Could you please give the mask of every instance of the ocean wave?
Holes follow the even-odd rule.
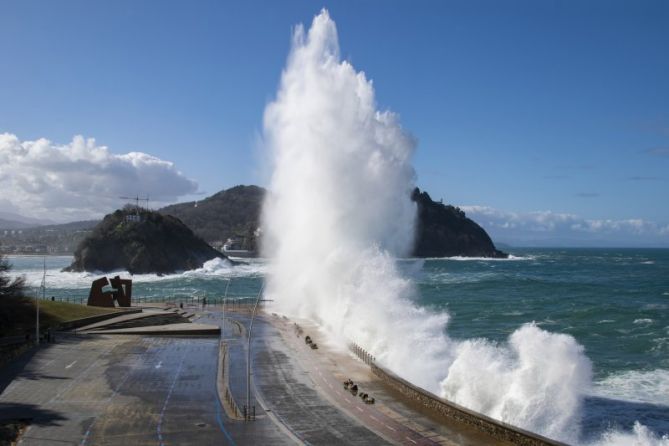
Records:
[[[657,369],[650,371],[642,371],[634,370],[616,373],[612,374],[601,380],[593,383],[592,393],[596,396],[629,401],[663,405],[669,407],[669,370],[661,369]]]
[[[424,260],[442,260],[465,261],[495,261],[493,262],[502,261],[516,261],[535,260],[536,256],[529,255],[525,256],[515,256],[510,254],[509,257],[505,258],[478,257],[454,256],[438,257],[428,257]]]
[[[653,323],[653,319],[647,318],[639,318],[641,319],[636,319],[632,322],[635,324],[649,324]]]
[[[588,444],[588,446],[669,446],[669,436],[665,435],[660,437],[654,433],[647,427],[636,421],[632,431],[628,432],[617,430],[611,430],[605,433],[596,441]]]
[[[130,276],[135,283],[148,283],[172,281],[187,278],[224,278],[257,277],[265,274],[267,269],[266,262],[254,259],[243,263],[233,263],[226,259],[215,258],[204,263],[202,267],[197,269],[171,274],[160,275],[156,274],[137,274],[133,275],[123,270],[108,272],[65,272],[60,269],[47,269],[46,274],[46,283],[48,288],[59,289],[89,289],[92,280],[102,276],[110,277],[116,275],[120,275],[126,277]],[[29,288],[36,288],[40,286],[43,278],[43,271],[30,269],[28,270],[12,270],[12,276],[25,276],[26,284]]]

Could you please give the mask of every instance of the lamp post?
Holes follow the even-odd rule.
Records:
[[[36,334],[35,343],[39,345],[39,297],[37,294],[35,299],[36,303],[36,323],[35,332]],[[46,261],[44,256],[43,258],[43,276],[41,284],[42,298],[45,299],[46,272]]]
[[[249,326],[248,333],[247,358],[247,376],[246,409],[246,419],[249,420],[250,404],[250,394],[251,356],[251,341],[252,331],[254,319],[259,301],[260,301],[265,284],[263,280],[262,285],[258,293],[254,306]]]
[[[232,278],[228,278],[227,281],[226,287],[223,300],[223,318],[222,327],[223,337],[225,334],[225,309],[227,298],[228,290],[230,285],[231,279]]]

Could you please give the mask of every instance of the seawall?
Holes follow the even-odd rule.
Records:
[[[411,400],[423,406],[432,412],[460,423],[466,424],[499,440],[506,441],[523,446],[569,446],[565,444],[494,419],[439,397],[409,382],[375,363],[375,358],[354,342],[348,346],[352,352],[366,364],[370,366],[372,373],[376,376],[386,385],[392,388]]]
[[[437,413],[452,420],[472,426],[479,430],[488,434],[497,439],[511,442],[518,445],[527,446],[567,446],[565,444],[493,419],[489,417],[458,405],[441,398],[409,382],[389,371],[371,362],[370,366],[373,373],[384,383],[412,400]]]

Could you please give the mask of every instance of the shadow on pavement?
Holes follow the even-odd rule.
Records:
[[[54,379],[66,379],[68,378],[53,376],[48,376],[40,373],[29,365],[35,356],[57,345],[77,345],[84,339],[75,335],[65,334],[61,334],[54,343],[44,343],[37,347],[28,350],[4,365],[0,369],[0,394],[8,387],[11,382],[19,376],[31,380],[35,380],[47,378]]]
[[[15,403],[0,403],[0,421],[9,420],[27,420],[30,424],[44,426],[48,426],[57,425],[59,420],[60,421],[67,419],[59,413],[51,410],[43,409],[36,405]]]

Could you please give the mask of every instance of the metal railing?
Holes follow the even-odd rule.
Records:
[[[376,358],[364,349],[355,343],[350,343],[349,348],[354,354],[366,364],[371,366],[371,365],[375,364]]]
[[[155,303],[172,304],[177,305],[182,302],[185,305],[202,305],[206,303],[206,306],[222,306],[225,304],[226,308],[232,310],[245,308],[254,304],[256,296],[240,296],[236,297],[181,295],[172,296],[133,297],[133,303]],[[36,298],[41,301],[52,301],[86,305],[88,301],[88,295],[84,296],[43,296],[35,294]]]

